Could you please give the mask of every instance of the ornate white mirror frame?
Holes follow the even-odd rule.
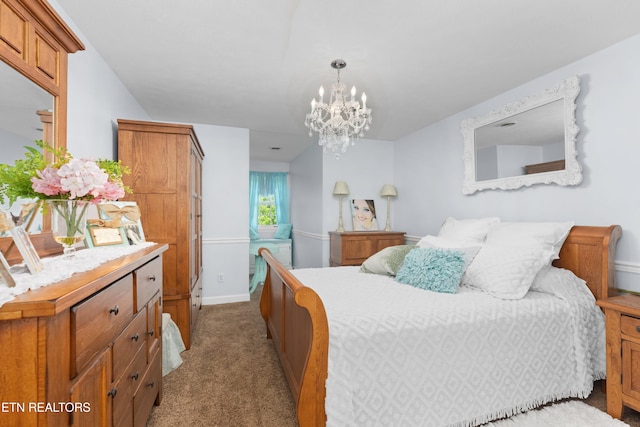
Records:
[[[463,194],[472,194],[478,191],[490,189],[510,190],[537,184],[556,184],[564,186],[581,184],[582,180],[582,168],[577,159],[576,140],[579,128],[576,124],[576,99],[580,91],[579,76],[575,75],[568,78],[552,88],[539,95],[528,97],[519,101],[506,105],[483,116],[467,119],[462,122],[461,129],[464,139],[464,169]],[[509,127],[527,116],[534,117],[545,108],[552,109],[555,102],[558,108],[556,110],[562,111],[562,124],[557,117],[558,134],[564,129],[564,169],[561,161],[551,162],[560,165],[549,168],[545,171],[536,173],[525,172],[524,165],[518,165],[519,172],[487,179],[478,179],[478,147],[496,144],[478,140],[479,130],[488,130],[492,127]],[[509,145],[515,146],[532,136],[530,130],[547,128],[539,122],[537,126],[529,127],[526,135],[521,135]],[[539,144],[531,142],[534,146]]]

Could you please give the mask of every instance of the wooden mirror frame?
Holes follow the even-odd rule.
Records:
[[[53,140],[53,147],[66,147],[67,119],[67,88],[68,54],[85,49],[83,44],[49,4],[44,0],[0,0],[0,59],[25,77],[44,89],[54,97]],[[61,247],[52,239],[48,222],[43,220],[43,233],[30,236],[39,254],[44,256],[60,253]],[[10,264],[22,260],[16,249],[8,251],[12,238],[0,238],[0,248]]]

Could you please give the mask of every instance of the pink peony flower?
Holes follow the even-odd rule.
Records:
[[[48,196],[53,196],[62,194],[63,192],[60,178],[57,173],[58,169],[48,166],[44,170],[35,172],[41,178],[32,177],[31,180],[33,190]]]
[[[69,162],[61,166],[58,172],[62,189],[65,193],[69,193],[69,199],[81,198],[88,195],[95,197],[100,194],[104,185],[108,182],[108,174],[103,171],[94,161],[82,159],[71,159]]]
[[[113,200],[117,200],[125,196],[125,190],[119,185],[110,181],[104,184],[102,193],[98,197],[100,201],[104,200],[109,201]]]

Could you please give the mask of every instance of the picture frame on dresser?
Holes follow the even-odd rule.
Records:
[[[127,238],[123,227],[112,227],[102,226],[95,224],[88,224],[87,227],[86,240],[88,248],[106,246],[128,246],[129,242]]]
[[[9,265],[1,252],[0,253],[0,285],[4,284],[8,287],[15,287],[16,283],[11,274]]]
[[[351,199],[351,206],[353,231],[379,231],[376,214],[375,201],[371,199]]]
[[[10,229],[9,232],[28,269],[31,274],[36,274],[42,271],[43,265],[38,253],[29,237],[29,236],[25,229],[20,226],[17,226]]]
[[[144,231],[141,220],[140,208],[135,201],[116,201],[114,202],[102,203],[98,205],[98,212],[101,219],[108,220],[119,220],[123,229],[124,236],[130,245],[136,245],[146,241]]]

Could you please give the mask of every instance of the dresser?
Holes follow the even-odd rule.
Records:
[[[598,305],[604,309],[606,325],[607,371],[606,385],[607,411],[614,418],[622,419],[624,406],[640,411],[640,349],[640,296],[626,294],[596,301]]]
[[[22,294],[0,307],[0,376],[2,383],[0,390],[0,425],[49,426],[144,426],[154,404],[160,404],[162,396],[162,295],[162,254],[168,246],[157,244],[128,255],[109,261],[90,271],[75,274],[68,279]]]
[[[131,174],[124,177],[124,182],[133,189],[133,195],[127,195],[124,200],[136,201],[140,208],[142,225],[147,239],[155,242],[168,244],[169,248],[164,257],[163,278],[164,311],[169,313],[179,328],[186,348],[190,348],[192,331],[195,326],[202,299],[202,165],[204,154],[192,126],[188,125],[124,120],[120,119],[118,123],[118,159],[131,169]]]
[[[329,232],[330,240],[330,266],[348,266],[361,265],[367,258],[386,247],[405,244],[404,236],[406,232],[395,232],[376,231],[372,232]]]

